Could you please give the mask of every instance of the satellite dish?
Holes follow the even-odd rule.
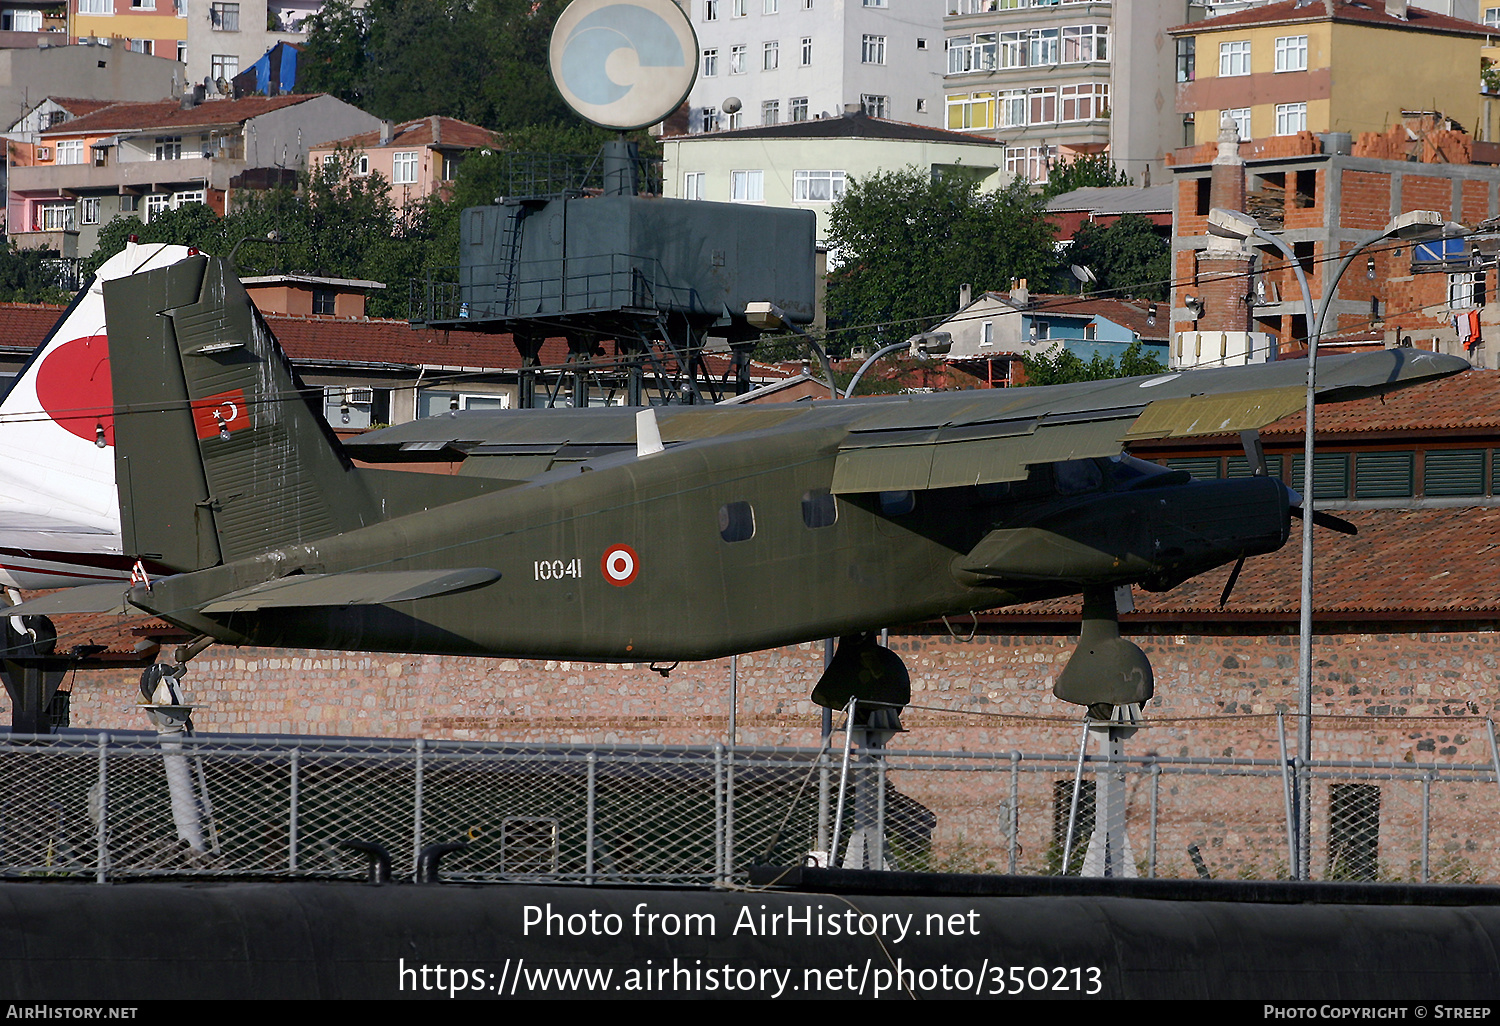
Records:
[[[1072,275],[1080,282],[1085,284],[1097,282],[1097,278],[1094,272],[1089,268],[1085,266],[1076,264],[1072,264],[1070,268]]]
[[[557,21],[549,46],[549,66],[554,83],[565,101],[578,115],[599,126],[626,131],[646,127],[662,121],[683,103],[696,80],[698,44],[689,19],[673,0],[573,0]]]
[[[721,105],[723,111],[728,114],[733,114],[741,110],[743,105],[741,101],[738,97],[732,96],[725,99]]]

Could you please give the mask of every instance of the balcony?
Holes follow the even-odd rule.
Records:
[[[92,164],[48,165],[10,168],[9,189],[17,193],[59,193],[65,195],[101,190],[146,192],[167,191],[189,185],[201,185],[206,181],[209,188],[226,189],[229,177],[240,169],[238,163],[197,156],[175,160],[111,162],[103,167]]]

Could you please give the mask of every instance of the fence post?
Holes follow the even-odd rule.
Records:
[[[1288,870],[1292,879],[1300,879],[1300,867],[1298,857],[1297,828],[1297,819],[1294,808],[1292,779],[1290,774],[1291,764],[1288,758],[1284,713],[1277,712],[1278,735],[1283,783],[1283,795],[1286,819],[1287,839],[1289,855]]]
[[[724,883],[727,876],[725,869],[724,840],[724,813],[723,746],[716,742],[713,748],[714,814],[714,839],[715,847],[714,872],[719,884]]]
[[[1151,777],[1150,810],[1148,879],[1154,879],[1156,875],[1158,848],[1159,795],[1161,768],[1159,763],[1153,762],[1151,768]]]
[[[587,754],[586,795],[585,876],[586,882],[591,885],[595,883],[596,814],[597,776],[597,753],[592,750]]]
[[[290,753],[289,836],[289,872],[296,872],[298,867],[299,790],[300,780],[300,744],[293,747]]]
[[[1018,867],[1019,799],[1019,767],[1021,759],[1021,752],[1013,750],[1010,754],[1010,798],[1008,852],[1008,872],[1013,875],[1017,872]]]
[[[725,783],[724,852],[725,883],[728,884],[730,878],[736,869],[735,860],[735,748],[732,740],[726,752]]]
[[[412,864],[414,872],[419,862],[422,843],[423,815],[424,755],[424,738],[416,738],[415,744],[414,787],[414,806]]]
[[[1487,722],[1489,729],[1489,737],[1491,749],[1492,761],[1495,770],[1497,786],[1500,786],[1500,745],[1497,745],[1496,732],[1495,725],[1492,719],[1488,719]]]
[[[102,732],[97,736],[98,754],[98,810],[97,828],[98,832],[97,847],[96,882],[102,884],[107,882],[108,872],[107,816],[108,798],[107,749],[109,734]]]
[[[1424,773],[1422,780],[1422,818],[1421,841],[1421,883],[1428,883],[1430,879],[1430,821],[1431,801],[1430,797],[1431,783],[1433,778],[1431,773]]]
[[[886,867],[886,857],[889,847],[886,836],[886,807],[887,767],[883,751],[876,759],[876,782],[877,792],[876,815],[876,838],[878,845],[876,865],[872,868],[883,871]]]

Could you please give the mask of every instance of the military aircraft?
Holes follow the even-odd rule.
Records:
[[[848,695],[896,703],[905,673],[876,651],[868,633],[882,626],[1083,592],[1085,617],[1079,647],[1055,686],[1059,698],[1089,706],[1122,706],[1151,697],[1151,669],[1142,651],[1117,633],[1116,588],[1166,589],[1202,572],[1282,546],[1301,499],[1274,477],[1203,481],[1122,454],[1123,442],[1249,431],[1303,407],[1306,365],[1299,361],[1058,386],[790,404],[458,413],[385,429],[340,446],[225,261],[198,255],[104,285],[115,403],[116,472],[124,554],[169,568],[172,573],[127,588],[108,583],[22,604],[20,614],[123,608],[153,614],[199,635],[189,653],[211,644],[640,662],[694,660],[837,636],[841,647],[814,698],[838,706]],[[1320,360],[1319,402],[1367,396],[1463,371],[1464,360],[1408,349]],[[358,468],[350,455],[370,460],[463,459],[456,477]]]
[[[103,282],[178,261],[188,255],[188,247],[130,242],[122,252],[104,262],[27,363],[0,403],[0,586],[19,589],[40,589],[128,579],[133,562],[121,553],[114,471],[112,398],[105,331]]]

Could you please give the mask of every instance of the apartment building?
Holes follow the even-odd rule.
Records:
[[[309,167],[319,167],[334,161],[339,151],[349,151],[354,162],[354,173],[358,175],[379,174],[389,183],[392,202],[400,208],[434,194],[445,195],[456,176],[458,165],[473,150],[499,147],[501,135],[480,126],[445,116],[433,115],[399,124],[384,122],[376,130],[319,144],[309,149]]]
[[[1235,122],[1242,140],[1297,134],[1383,132],[1402,111],[1433,111],[1472,127],[1483,115],[1478,91],[1485,26],[1396,0],[1378,2],[1284,0],[1172,28],[1175,45],[1178,113],[1193,126],[1191,143],[1212,142],[1217,136],[1220,117],[1227,113]]]
[[[940,126],[943,65],[941,29],[943,0],[711,0],[683,0],[700,43],[699,76],[689,96],[689,132],[765,126],[837,116],[852,105],[873,117]]]
[[[125,47],[135,52],[181,61],[185,60],[187,51],[186,20],[184,8],[180,0],[68,0],[71,24],[67,28],[73,42],[82,42],[92,39],[109,40],[120,39]]]
[[[321,9],[323,0],[183,0],[186,26],[186,58],[188,80],[196,84],[207,83],[210,95],[230,95],[229,87],[236,75],[250,67],[278,42],[300,43],[305,40],[310,18]]]
[[[1005,141],[1009,172],[1045,182],[1054,163],[1077,154],[1109,151],[1115,163],[1141,185],[1163,172],[1162,154],[1183,142],[1180,117],[1174,110],[1169,28],[1187,21],[1198,5],[1176,0],[945,0],[944,126]]]
[[[162,211],[201,201],[222,214],[232,179],[246,171],[265,168],[291,172],[305,166],[308,148],[322,141],[380,127],[379,119],[324,93],[270,98],[259,97],[202,102],[117,103],[41,130],[34,145],[12,143],[12,148],[30,145],[30,152],[23,154],[27,166],[11,166],[7,196],[7,227],[12,241],[24,248],[51,248],[64,257],[86,256],[94,249],[100,227],[122,213],[148,219]]]

